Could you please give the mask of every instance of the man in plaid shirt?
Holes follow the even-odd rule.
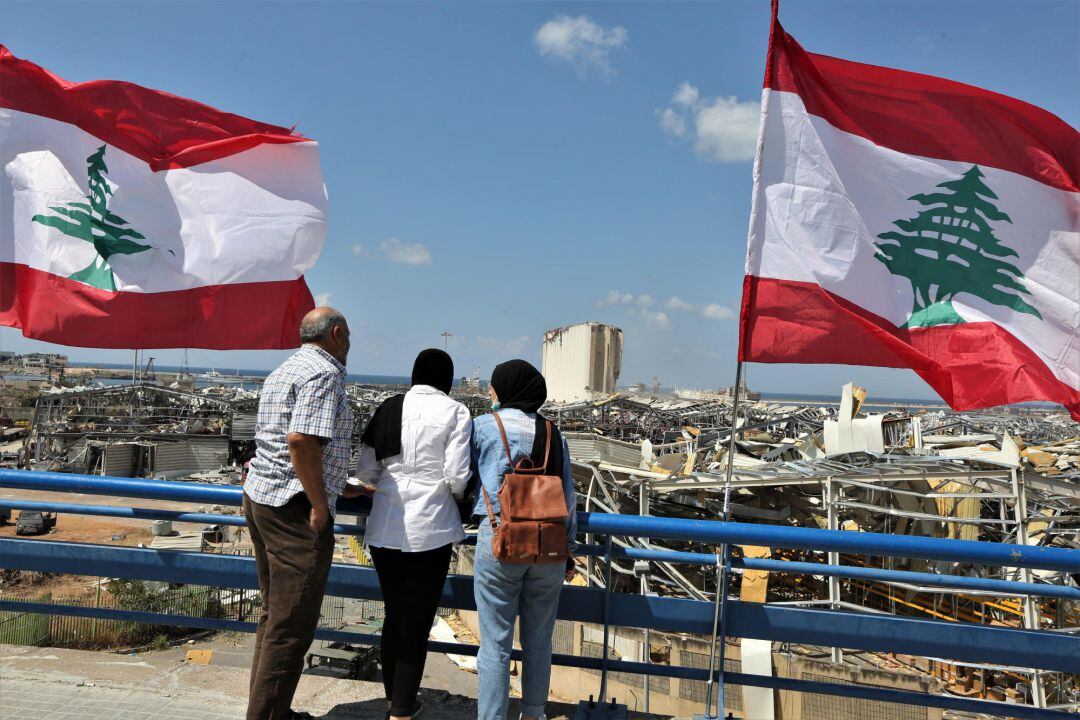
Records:
[[[354,420],[345,390],[345,365],[350,345],[348,324],[338,311],[323,306],[305,315],[300,328],[302,347],[267,378],[261,391],[256,434],[256,452],[244,485],[244,510],[254,549],[262,598],[250,681],[247,720],[271,720],[312,717],[292,710],[291,703],[302,670],[303,660],[315,633],[334,549],[333,518],[338,496],[357,494],[345,488]]]

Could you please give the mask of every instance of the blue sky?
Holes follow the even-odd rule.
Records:
[[[417,350],[440,343],[446,329],[460,375],[517,355],[538,362],[543,330],[588,319],[616,323],[626,332],[622,380],[700,387],[726,385],[733,379],[739,298],[751,192],[751,165],[746,133],[755,130],[769,23],[768,1],[731,3],[77,3],[4,3],[0,8],[1,43],[69,80],[122,79],[188,96],[232,112],[298,129],[319,141],[331,208],[329,237],[320,261],[307,277],[312,290],[346,313],[354,328],[351,372],[406,375]],[[789,32],[810,51],[948,77],[1025,99],[1080,126],[1080,2],[782,2],[780,18]],[[870,368],[754,364],[746,372],[751,387],[771,391],[833,394],[848,379],[867,385],[876,396],[935,397],[912,372]],[[285,353],[191,351],[191,364],[230,368],[271,368]],[[0,327],[0,348],[21,351],[55,350],[57,346],[26,340],[15,330]],[[127,362],[131,352],[61,349],[75,359]],[[152,351],[159,365],[178,362],[180,351]]]

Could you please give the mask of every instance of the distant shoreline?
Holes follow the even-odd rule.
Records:
[[[761,392],[762,399],[771,403],[805,405],[839,405],[839,389],[835,395],[825,395],[794,393]],[[926,398],[899,398],[889,397],[875,398],[871,396],[867,405],[872,406],[896,406],[943,408],[948,407],[943,401]],[[411,381],[408,376],[369,374],[348,374],[348,381],[364,384],[387,385],[408,385]],[[194,374],[202,374],[214,369],[226,376],[239,372],[240,376],[265,378],[271,371],[231,368],[220,366],[215,368],[189,366],[188,371]],[[127,370],[131,367],[125,364],[113,363],[75,362],[71,366],[115,370]],[[155,370],[165,373],[173,373],[180,370],[180,366],[170,365],[155,366]],[[668,394],[674,393],[674,389],[662,388]]]

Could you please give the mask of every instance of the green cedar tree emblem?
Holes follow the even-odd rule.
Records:
[[[86,202],[74,202],[49,208],[55,215],[33,215],[32,221],[60,230],[64,234],[93,244],[97,254],[87,267],[68,277],[72,279],[104,290],[115,291],[115,278],[108,260],[114,255],[131,255],[154,249],[151,245],[141,244],[135,241],[145,239],[143,235],[128,226],[128,221],[111,212],[108,207],[108,200],[113,191],[105,176],[108,171],[104,158],[106,146],[102,145],[94,154],[87,158],[89,192]]]
[[[965,322],[952,306],[952,298],[960,293],[972,294],[988,302],[1040,317],[1040,313],[1023,298],[1030,293],[1021,282],[1024,277],[1021,270],[1003,258],[1020,257],[1016,251],[1006,246],[995,236],[991,222],[1012,222],[1008,215],[997,208],[991,201],[999,199],[983,181],[983,173],[976,164],[958,178],[939,184],[944,191],[913,195],[910,199],[925,207],[913,218],[893,222],[898,229],[878,234],[880,252],[876,256],[892,274],[910,279],[914,296],[913,310],[904,327],[922,327]]]

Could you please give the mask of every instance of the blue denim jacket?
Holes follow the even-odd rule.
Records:
[[[497,424],[491,414],[474,418],[471,444],[472,482],[476,482],[477,476],[489,495],[495,515],[500,513],[497,494],[502,485],[504,475],[512,470],[512,465],[506,454]],[[530,454],[535,436],[535,415],[511,408],[498,411],[507,435],[507,439],[515,462]],[[570,454],[565,438],[563,438],[563,466],[561,474],[568,512],[568,537],[572,551],[576,545],[575,540],[577,532],[576,497],[571,470]],[[473,511],[474,517],[487,518],[487,508],[483,493],[477,488],[477,499]]]

